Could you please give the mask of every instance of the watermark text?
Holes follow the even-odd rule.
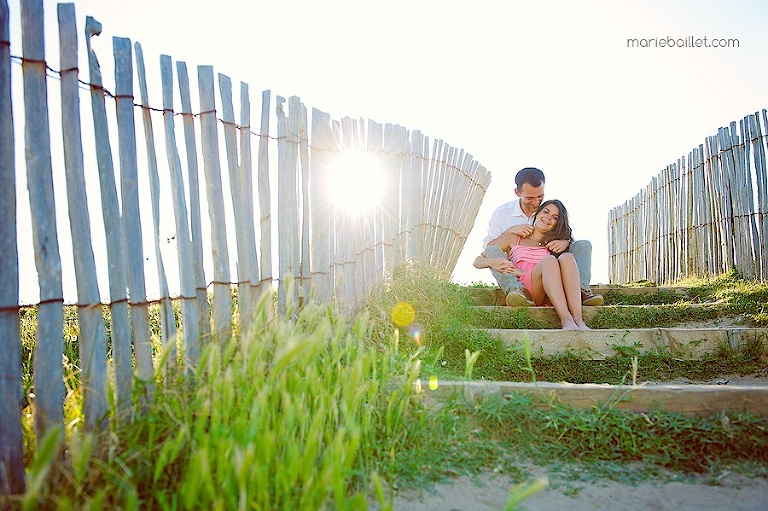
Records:
[[[689,36],[679,37],[663,36],[665,37],[641,38],[627,38],[627,48],[738,48],[740,44],[739,40],[735,38],[711,38],[706,36],[702,37]]]

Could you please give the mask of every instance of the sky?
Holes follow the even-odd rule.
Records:
[[[103,23],[103,33],[93,43],[104,66],[111,57],[111,36],[122,36],[141,43],[150,75],[162,53],[195,65],[213,65],[215,70],[250,85],[254,118],[258,118],[258,93],[266,89],[284,97],[298,95],[309,109],[317,108],[337,119],[347,116],[401,125],[465,150],[490,171],[493,178],[452,278],[458,283],[494,282],[489,271],[472,268],[473,259],[480,251],[490,215],[497,206],[514,198],[514,174],[521,168],[534,165],[546,173],[546,198],[560,198],[568,209],[575,237],[593,242],[593,284],[609,282],[607,226],[609,211],[637,194],[660,171],[731,122],[767,107],[768,61],[768,3],[763,0],[695,1],[630,0],[454,1],[410,0],[364,1],[164,0],[75,0],[78,28],[82,33],[86,14]],[[711,48],[627,47],[627,39],[687,38],[738,39],[738,48]],[[44,0],[49,56],[57,52],[56,2]],[[12,39],[18,36],[19,0],[10,0]],[[21,55],[21,45],[12,43],[11,54]],[[88,77],[82,64],[81,79]],[[105,69],[105,83],[112,79]]]

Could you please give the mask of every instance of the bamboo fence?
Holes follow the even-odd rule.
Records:
[[[196,366],[202,344],[213,335],[231,335],[236,326],[243,332],[262,294],[276,291],[278,311],[312,298],[350,312],[402,264],[421,261],[450,276],[473,224],[491,175],[466,152],[402,126],[346,117],[338,120],[314,108],[310,117],[299,97],[273,97],[268,89],[262,93],[258,130],[252,129],[249,85],[240,83],[239,116],[236,120],[231,79],[208,66],[197,66],[198,89],[192,92],[186,63],[174,60],[165,54],[159,58],[161,106],[152,104],[141,44],[122,37],[113,37],[114,94],[105,87],[102,69],[90,40],[102,32],[101,23],[87,16],[84,27],[89,79],[80,79],[75,5],[59,4],[60,61],[56,66],[45,61],[43,0],[21,0],[22,56],[12,54],[7,0],[0,0],[0,274],[0,485],[0,493],[23,492],[20,350],[20,285],[20,264],[17,215],[17,175],[26,169],[39,297],[34,358],[35,430],[38,435],[62,425],[64,392],[62,371],[64,278],[60,249],[73,250],[86,428],[98,428],[108,418],[108,389],[112,387],[119,416],[132,413],[151,392],[155,374],[167,375]],[[326,188],[336,160],[349,152],[363,152],[378,159],[384,171],[384,201],[355,215],[331,201]],[[24,103],[17,107],[25,125],[23,158],[15,158],[12,64],[21,62]],[[160,348],[153,348],[148,309],[152,303],[161,308]],[[67,210],[72,244],[60,247],[56,212]],[[66,176],[66,204],[56,203],[53,178],[62,168]],[[170,256],[162,242],[161,223],[172,217],[174,245]],[[104,233],[92,230],[88,200],[100,205]],[[97,276],[98,264],[108,268],[108,296],[100,295]],[[47,96],[49,76],[60,81],[60,103]],[[91,120],[81,118],[80,98],[88,90]],[[59,130],[49,123],[49,108],[62,112]],[[60,136],[64,161],[57,159],[50,147]],[[95,237],[104,241],[103,262],[94,249]],[[184,146],[178,147],[176,118],[181,120]],[[109,333],[114,376],[107,374]],[[93,139],[84,139],[83,123],[92,123]],[[177,345],[184,352],[180,367],[175,366]],[[177,323],[171,301],[181,302]],[[153,128],[162,125],[163,136],[157,141]],[[109,307],[108,332],[101,307]],[[141,119],[143,137],[137,137],[136,119]],[[152,239],[146,240],[145,224],[151,224]],[[166,159],[158,158],[158,145],[165,148]],[[220,145],[223,140],[226,163],[221,162]],[[193,110],[193,92],[197,94],[199,109]],[[233,289],[237,289],[237,308],[233,311]],[[158,297],[147,292],[154,281]],[[137,149],[143,140],[145,160]],[[138,399],[131,391],[145,389]]]
[[[765,109],[719,129],[716,135],[708,136],[703,143],[664,169],[636,196],[611,210],[608,223],[610,276],[611,283],[625,283],[642,280],[669,283],[691,276],[714,276],[734,269],[743,277],[765,281],[768,277],[768,180],[766,176],[766,134],[768,130],[768,117]]]

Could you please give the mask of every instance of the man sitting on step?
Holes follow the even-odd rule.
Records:
[[[511,306],[523,306],[533,304],[523,285],[512,272],[512,266],[508,259],[508,255],[499,247],[490,243],[507,232],[527,238],[534,231],[531,223],[537,209],[543,200],[545,177],[541,170],[531,167],[526,167],[518,172],[515,177],[517,199],[500,206],[492,213],[489,223],[488,233],[484,240],[484,251],[475,260],[473,264],[477,269],[490,268],[494,277],[506,296],[506,305]],[[547,248],[555,255],[568,251],[573,254],[579,270],[582,304],[589,306],[602,305],[604,301],[602,296],[593,294],[590,290],[592,245],[588,240],[578,240],[571,243],[567,240],[555,240],[547,243]]]

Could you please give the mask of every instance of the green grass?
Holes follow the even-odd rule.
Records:
[[[704,312],[700,312],[702,320],[725,315],[740,316],[746,325],[758,327],[768,327],[768,283],[742,279],[734,269],[720,276],[689,278],[676,283],[673,287],[685,289],[685,296],[681,296],[674,292],[660,289],[658,294],[624,294],[619,290],[605,293],[606,305],[616,305],[677,304],[687,315],[692,313],[684,310],[686,305],[697,303],[705,303],[710,305],[711,314],[708,318]]]
[[[397,336],[392,330],[381,346],[371,342],[370,323],[365,313],[346,321],[329,308],[309,303],[293,316],[277,317],[272,310],[272,298],[268,295],[260,304],[251,332],[238,339],[218,339],[205,346],[196,372],[165,382],[159,375],[152,401],[142,409],[134,408],[129,416],[113,416],[110,431],[85,433],[69,421],[62,445],[54,443],[57,436],[35,442],[41,448],[28,452],[29,482],[33,481],[19,506],[48,509],[227,509],[323,509],[365,509],[368,489],[377,485],[379,471],[391,478],[398,469],[393,459],[412,436],[413,416],[420,409],[413,392],[413,381],[419,376],[417,359],[399,354]]]
[[[630,349],[605,361],[585,361],[570,355],[531,360],[473,326],[478,314],[466,290],[423,268],[405,266],[351,317],[339,315],[330,307],[310,303],[277,316],[271,295],[261,301],[251,331],[237,338],[216,339],[205,346],[196,372],[165,380],[159,367],[153,400],[119,417],[113,408],[109,426],[102,431],[83,432],[81,393],[79,387],[76,316],[72,308],[65,312],[65,376],[67,383],[64,433],[35,439],[31,423],[35,400],[26,400],[23,409],[28,493],[1,503],[10,509],[364,509],[375,502],[380,509],[391,509],[390,487],[428,487],[448,477],[500,471],[520,482],[529,480],[528,463],[548,465],[561,481],[607,477],[629,483],[643,477],[684,477],[691,473],[715,476],[723,467],[768,478],[768,419],[741,413],[695,419],[667,413],[632,414],[616,411],[609,405],[581,411],[515,394],[475,402],[453,393],[436,409],[425,407],[414,390],[416,378],[560,381],[620,383],[628,378],[635,354]],[[766,370],[755,346],[738,352],[724,351],[701,361],[680,361],[657,353],[637,356],[637,379],[710,379],[720,375]],[[732,275],[690,284],[691,296],[757,317],[764,312],[766,284],[744,282]],[[33,391],[34,308],[22,310],[22,350],[25,396]],[[414,306],[413,322],[393,327],[392,309],[403,302]],[[514,509],[529,492],[541,487],[541,481],[512,489],[508,509]],[[159,315],[152,312],[157,361],[162,359],[158,336]],[[489,313],[486,319],[504,321],[508,315]]]
[[[404,344],[413,348],[420,345],[424,349],[422,371],[424,375],[435,375],[443,379],[462,378],[465,370],[465,350],[479,354],[473,370],[473,378],[498,381],[531,381],[522,352],[507,348],[502,341],[486,332],[481,328],[540,328],[541,324],[530,317],[524,309],[513,310],[508,308],[478,309],[471,293],[464,287],[452,284],[422,268],[401,267],[391,283],[366,303],[365,310],[379,318],[379,324],[387,324],[390,309],[401,300],[412,303],[416,311],[415,324],[420,325],[418,339],[412,334],[413,328],[401,328],[402,337],[411,341]],[[764,293],[768,293],[768,284],[743,281],[731,273],[721,277],[687,284],[690,290],[689,303],[681,302],[681,296],[668,292],[667,298],[674,303],[628,312],[609,307],[602,308],[591,323],[594,328],[642,328],[661,327],[688,321],[707,321],[728,314],[736,314],[743,318],[759,314],[766,306],[761,300]],[[682,360],[654,352],[638,356],[638,379],[665,381],[680,378],[694,380],[708,380],[724,374],[752,374],[767,368],[755,346],[749,346],[740,351],[725,351],[697,361]],[[544,381],[592,382],[617,384],[628,375],[635,352],[627,351],[603,361],[582,360],[574,355],[536,358],[532,363],[538,379]],[[658,295],[629,295],[636,303],[657,301]],[[694,302],[718,302],[708,307],[695,306]]]
[[[589,464],[593,471],[589,477],[606,477],[616,480],[626,479],[635,468],[627,465],[642,462],[644,469],[660,473],[661,469],[677,473],[692,474],[709,473],[720,466],[737,464],[755,471],[755,475],[768,477],[768,419],[742,414],[704,418],[694,418],[667,413],[634,414],[618,412],[609,406],[587,410],[577,410],[549,403],[540,407],[532,398],[516,394],[504,397],[489,398],[475,406],[467,405],[466,412],[494,439],[508,451],[517,452],[539,464],[551,464],[576,461]],[[604,470],[609,463],[610,470]]]
[[[640,309],[619,309],[611,307],[602,307],[589,322],[591,327],[597,329],[654,328],[672,327],[691,322],[707,322],[723,318],[727,312],[719,306],[702,307],[698,305],[682,302],[671,304],[661,304]]]
[[[729,315],[729,311],[719,304],[703,307],[697,304],[683,302],[678,299],[678,303],[647,305],[642,308],[633,308],[609,306],[600,307],[588,320],[590,327],[598,329],[615,329],[672,327],[691,322],[714,322]],[[524,308],[514,308],[497,307],[493,308],[474,308],[469,313],[469,320],[471,324],[480,328],[526,329],[559,328],[559,323],[554,313],[550,322],[543,322],[532,318],[530,313]],[[740,317],[738,323],[746,325],[751,322],[745,317]]]
[[[768,419],[743,414],[696,418],[666,413],[630,414],[610,409],[578,410],[513,394],[509,399],[490,399],[472,404],[455,395],[444,404],[441,413],[462,419],[462,427],[473,430],[474,449],[498,471],[520,466],[519,459],[561,467],[567,478],[572,464],[588,463],[587,477],[604,477],[631,482],[643,477],[672,477],[693,472],[714,474],[724,466],[735,465],[746,472],[763,477],[768,476]],[[663,381],[681,378],[708,380],[726,374],[750,374],[767,370],[760,343],[738,351],[724,350],[700,360],[679,360],[659,352],[640,355],[629,349],[604,361],[583,360],[571,354],[530,360],[521,352],[507,349],[501,341],[474,327],[482,315],[482,324],[499,328],[537,328],[525,311],[474,309],[472,296],[464,296],[462,287],[450,285],[418,268],[408,268],[386,288],[371,307],[383,314],[399,300],[408,300],[417,288],[415,321],[431,326],[420,331],[419,343],[422,347],[422,378],[461,379],[467,375],[467,356],[477,357],[471,371],[472,378],[502,381],[568,381],[576,383],[623,383],[630,377],[635,362],[637,379]],[[703,321],[711,318],[710,308],[694,307],[693,302],[719,302],[713,314],[754,314],[766,306],[761,300],[767,284],[745,282],[730,275],[691,286],[691,303],[680,303],[679,295],[671,293],[649,298],[650,302],[674,301],[643,318],[630,317],[642,325],[656,326],[667,321]],[[640,475],[632,463],[643,463]],[[611,318],[603,319],[609,328]],[[463,431],[454,424],[453,431]],[[410,329],[402,328],[406,337]]]
[[[756,345],[746,347],[741,351],[725,351],[697,360],[676,359],[660,353],[650,352],[637,356],[637,381],[667,381],[682,378],[699,381],[705,381],[729,374],[749,375],[767,371]],[[464,344],[470,352],[481,351],[472,373],[474,378],[492,381],[510,381],[531,382],[531,374],[522,353],[509,351],[498,341],[475,332],[480,339],[474,342],[470,339],[466,342],[443,350],[440,362],[429,364],[425,367],[444,379],[461,379],[464,367],[463,357],[459,351]],[[631,371],[633,360],[632,349],[604,360],[587,360],[573,354],[536,358],[530,361],[539,381],[581,383],[597,383],[620,384]]]

